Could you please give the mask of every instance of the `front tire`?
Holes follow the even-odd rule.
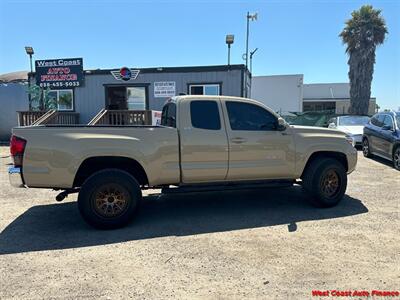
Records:
[[[318,207],[332,207],[338,204],[342,199],[345,193],[347,186],[347,173],[342,163],[335,159],[329,158],[321,158],[319,159],[315,159],[307,168],[303,177],[303,186],[309,196],[309,199],[312,204]]]
[[[393,165],[395,169],[400,171],[400,146],[396,146],[398,147],[394,150],[393,157]]]
[[[369,142],[367,138],[364,138],[363,141],[362,145],[362,149],[364,157],[371,158],[372,156],[370,149],[370,147]]]
[[[118,169],[106,169],[95,173],[86,180],[82,186],[78,198],[78,208],[84,220],[91,226],[102,229],[113,229],[125,226],[132,220],[142,198],[140,186],[133,176],[126,172]]]

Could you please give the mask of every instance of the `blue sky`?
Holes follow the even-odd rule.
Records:
[[[303,73],[305,83],[346,82],[348,69],[346,51],[338,36],[351,12],[364,4],[370,4],[383,10],[389,31],[385,44],[378,49],[372,91],[381,107],[397,109],[400,105],[400,1],[277,1],[101,1],[45,0],[39,1],[17,0],[0,0],[0,74],[29,68],[29,62],[24,50],[24,45],[33,45],[36,59],[84,57],[84,69],[99,68],[173,66],[226,64],[227,54],[225,35],[229,33],[235,34],[235,42],[232,48],[232,63],[244,63],[241,57],[245,49],[246,11],[258,12],[258,20],[250,24],[250,49],[259,48],[253,59],[253,75],[291,74]]]

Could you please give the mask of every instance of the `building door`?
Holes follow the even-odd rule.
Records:
[[[140,86],[136,87],[124,86],[109,86],[105,88],[107,97],[106,102],[107,109],[112,110],[145,110],[147,109],[146,87]]]
[[[114,87],[107,87],[107,109],[112,110],[126,110],[127,108],[126,93],[126,87],[122,86],[116,86]]]

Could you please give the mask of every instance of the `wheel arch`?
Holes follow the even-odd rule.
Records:
[[[81,163],[75,175],[73,183],[73,187],[80,187],[85,181],[89,177],[96,172],[109,168],[118,169],[125,171],[132,175],[139,183],[141,186],[149,184],[148,178],[146,172],[142,166],[139,162],[132,158],[120,156],[96,156],[87,158]]]
[[[335,159],[341,163],[344,167],[347,173],[348,169],[348,161],[345,153],[334,151],[317,151],[313,153],[312,153],[310,157],[309,157],[305,166],[302,172],[302,174],[300,178],[304,178],[303,177],[307,169],[313,161],[323,158],[331,158]]]
[[[400,147],[400,141],[398,141],[394,143],[392,147],[392,156],[393,156],[395,151]]]

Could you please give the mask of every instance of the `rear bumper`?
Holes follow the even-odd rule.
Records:
[[[14,187],[25,187],[22,177],[22,175],[21,168],[12,166],[13,167],[9,167],[8,171],[10,184]]]

